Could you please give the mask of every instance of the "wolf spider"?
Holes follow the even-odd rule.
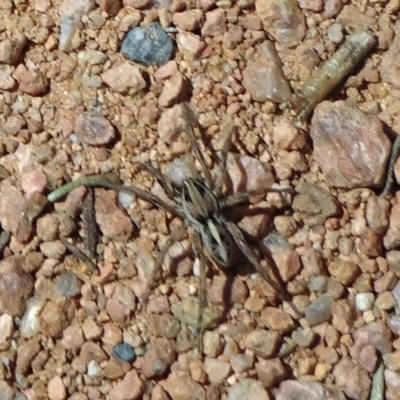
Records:
[[[157,180],[166,194],[173,203],[167,202],[152,193],[133,186],[122,186],[119,190],[128,191],[164,210],[168,211],[182,219],[184,227],[191,227],[193,232],[192,241],[192,247],[195,255],[201,263],[206,263],[206,254],[212,262],[224,270],[233,267],[237,250],[241,252],[268,283],[282,300],[287,300],[281,287],[276,281],[272,280],[267,271],[260,263],[256,255],[249,246],[240,228],[225,216],[225,211],[231,207],[248,202],[250,198],[272,192],[283,191],[269,188],[252,191],[244,191],[229,195],[224,195],[223,188],[226,171],[226,161],[231,142],[231,133],[226,139],[219,157],[215,154],[219,169],[216,179],[212,179],[210,168],[207,164],[194,132],[188,110],[185,105],[183,115],[186,128],[186,132],[193,154],[200,164],[202,174],[195,167],[193,158],[182,158],[176,159],[181,165],[177,165],[172,162],[170,168],[174,165],[181,177],[177,180],[163,173],[148,163],[141,164],[141,168],[145,170]],[[160,269],[164,258],[172,244],[180,238],[176,230],[171,235],[156,259],[150,284],[154,283],[155,276]],[[200,286],[199,290],[200,310],[202,316],[206,302],[206,269],[204,265],[200,269]],[[200,329],[202,332],[202,324],[199,320]]]

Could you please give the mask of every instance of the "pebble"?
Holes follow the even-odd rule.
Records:
[[[149,317],[148,322],[150,330],[157,336],[166,337],[164,338],[171,339],[176,338],[177,335],[181,328],[178,320],[168,313],[163,314],[159,315],[150,314]]]
[[[331,308],[333,318],[332,319],[332,324],[337,330],[343,334],[347,334],[351,332],[354,325],[355,316],[354,315],[354,311],[353,307],[349,304],[348,300],[339,300],[332,303]]]
[[[204,15],[202,11],[198,9],[191,10],[186,11],[173,13],[173,22],[176,27],[185,31],[191,31],[198,30],[203,25],[204,19]]]
[[[80,293],[81,289],[81,284],[75,274],[68,272],[64,272],[56,276],[54,283],[54,288],[53,286],[54,293],[57,297],[66,299],[71,298],[76,296]]]
[[[207,12],[205,16],[205,20],[201,28],[201,32],[203,37],[208,37],[206,36],[212,37],[221,35],[227,30],[225,12],[222,8],[217,8],[217,9]]]
[[[11,67],[7,65],[0,65],[0,90],[9,91],[11,91],[15,89],[17,84],[15,80],[12,76],[13,71],[12,67]]]
[[[328,28],[327,33],[329,40],[336,44],[340,44],[343,40],[344,37],[343,32],[343,26],[339,23],[334,23]]]
[[[33,280],[30,274],[26,273],[23,269],[23,261],[22,257],[16,256],[12,256],[0,261],[0,312],[6,314],[13,316],[22,316],[25,311],[28,298],[29,298],[33,290]]]
[[[113,90],[119,93],[124,94],[128,94],[132,96],[144,89],[146,85],[146,83],[139,68],[127,61],[128,62],[123,62],[112,67],[101,74],[101,78],[105,84],[106,84]]]
[[[279,332],[281,335],[291,330],[295,327],[295,324],[291,317],[284,311],[274,307],[266,307],[261,313],[260,317],[258,321],[261,327],[265,326],[269,328]]]
[[[127,343],[126,342],[122,342],[113,347],[113,355],[117,358],[127,362],[132,363],[136,358],[136,354],[134,348]]]
[[[170,107],[187,99],[190,92],[190,82],[180,73],[178,72],[166,81],[164,85],[158,101],[159,105],[163,107]]]
[[[364,345],[369,344],[373,346],[382,354],[386,354],[392,352],[392,334],[390,330],[384,321],[375,321],[369,323],[362,327],[357,329],[353,334],[353,337],[356,343],[360,343]]]
[[[323,172],[328,185],[349,189],[361,187],[372,187],[376,188],[382,186],[387,172],[387,163],[391,149],[391,142],[384,133],[382,123],[375,115],[363,113],[355,106],[343,101],[332,102],[324,101],[318,105],[315,109],[311,124],[311,129],[310,133],[313,140],[315,159]],[[341,159],[340,163],[332,162],[337,159]]]
[[[0,380],[0,398],[2,398],[4,400],[12,400],[16,398],[15,394],[16,394],[14,389],[4,380]]]
[[[256,60],[252,61],[249,61],[246,67],[243,71],[243,85],[247,91],[255,101],[264,102],[269,100],[275,103],[280,103],[288,99],[290,95],[290,89],[286,80],[279,69],[273,64],[264,60]]]
[[[200,36],[195,34],[191,33],[182,32],[177,34],[176,41],[179,50],[183,55],[186,60],[196,60],[200,58],[207,45]]]
[[[181,301],[176,303],[171,306],[171,310],[173,314],[179,321],[184,323],[194,328],[198,328],[200,309],[199,303],[196,298],[188,297]],[[215,328],[222,317],[222,311],[217,307],[213,305],[208,305],[202,312],[202,323],[204,329],[211,329]]]
[[[261,18],[265,30],[280,44],[286,47],[292,47],[298,45],[302,40],[306,32],[304,17],[296,2],[289,0],[256,0],[255,4],[257,16]]]
[[[240,374],[252,368],[253,368],[254,362],[254,356],[249,354],[233,354],[230,359],[230,363],[233,370],[236,374]]]
[[[40,246],[40,250],[46,257],[51,258],[58,260],[62,259],[66,251],[66,247],[65,246],[61,241],[57,240],[56,241],[46,242],[41,243]]]
[[[374,195],[369,196],[366,203],[365,214],[366,219],[369,226],[376,234],[382,235],[386,232],[389,225],[390,202],[386,199],[382,197]]]
[[[227,395],[227,400],[270,400],[270,397],[264,387],[262,383],[254,379],[241,379],[236,383],[229,388]]]
[[[331,306],[334,300],[332,296],[328,294],[323,294],[306,307],[305,312],[305,317],[309,325],[313,326],[329,321],[332,316]]]
[[[81,142],[86,143],[90,145],[98,146],[107,144],[115,138],[115,129],[111,123],[107,119],[101,115],[95,112],[83,112],[78,115],[75,121],[74,131],[78,138]]]
[[[362,272],[360,268],[357,264],[353,262],[348,260],[344,260],[337,258],[328,264],[328,270],[331,275],[345,286],[350,286],[354,281]]]
[[[21,187],[24,192],[29,195],[36,192],[39,193],[43,193],[47,185],[47,180],[46,175],[42,172],[38,170],[34,170],[24,173],[21,177]]]
[[[385,369],[384,374],[386,389],[386,400],[396,400],[398,396],[398,394],[400,390],[400,374],[394,372],[387,369]]]
[[[19,90],[23,92],[32,96],[37,96],[45,94],[49,88],[49,82],[45,75],[41,71],[37,70],[25,70],[19,77],[18,84],[19,82]]]
[[[50,400],[62,400],[66,399],[67,395],[67,393],[66,388],[62,379],[60,376],[55,376],[51,379],[50,379],[47,385],[47,390],[48,396]]]
[[[133,225],[132,221],[127,214],[118,207],[118,203],[117,194],[113,191],[102,189],[95,189],[95,209],[96,221],[102,233],[106,236],[114,240],[120,241],[124,241],[131,237],[133,230]]]
[[[298,212],[300,216],[308,226],[318,225],[322,224],[330,217],[337,217],[341,215],[341,209],[338,203],[328,191],[317,185],[304,181],[299,184],[296,190],[299,194],[294,197],[292,206],[294,211]]]
[[[297,330],[292,333],[292,338],[298,346],[302,347],[306,347],[306,348],[310,346],[314,340],[315,336],[315,332],[313,331],[309,328],[298,328]]]
[[[38,318],[40,329],[43,335],[54,337],[60,337],[63,331],[68,325],[69,321],[69,317],[66,312],[65,307],[62,307],[61,305],[51,301],[48,301],[42,309],[39,314]]]
[[[389,222],[389,228],[386,233],[383,240],[384,246],[387,250],[394,250],[400,246],[400,203],[396,203],[391,209],[390,213]]]
[[[21,59],[24,48],[27,42],[26,36],[22,34],[18,34],[14,36],[1,41],[0,44],[0,64],[14,65],[18,63]]]
[[[11,316],[7,314],[2,314],[0,317],[0,350],[7,349],[9,345],[8,341],[12,335],[14,331],[13,320],[12,316]]]
[[[400,26],[399,21],[397,21],[394,30],[395,36],[391,42],[389,49],[383,54],[380,65],[379,70],[383,81],[388,83],[392,85],[399,90],[400,87],[400,75],[398,70],[393,68],[393,66],[396,61],[400,56],[400,45],[399,40],[400,30],[398,29]]]
[[[214,358],[221,354],[222,350],[223,352],[224,344],[222,338],[218,331],[210,331],[208,330],[204,332],[203,339],[203,351],[205,355],[211,358]]]
[[[222,384],[230,374],[231,370],[230,364],[227,362],[213,358],[206,357],[204,361],[204,369],[208,376],[209,382],[217,384]]]
[[[173,43],[171,39],[159,23],[154,22],[145,26],[135,27],[130,30],[125,37],[121,45],[121,53],[130,60],[138,62],[147,66],[150,65],[161,65],[166,63],[171,57],[173,48]]]
[[[202,385],[194,381],[188,373],[180,372],[176,372],[172,371],[172,372],[165,381],[161,383],[162,386],[171,398],[173,400],[193,399],[194,400],[205,400],[205,390]]]
[[[369,392],[371,384],[371,380],[367,371],[357,364],[352,362],[349,358],[343,357],[335,366],[332,372],[336,382],[336,385],[344,390],[345,394],[350,398],[355,399],[368,399]]]
[[[282,381],[285,375],[285,368],[282,362],[279,358],[275,358],[270,360],[266,360],[260,359],[260,361],[255,364],[255,368],[257,375],[258,380],[267,388],[272,388],[270,387],[276,386]]]
[[[118,382],[109,392],[107,398],[110,400],[136,400],[142,398],[145,388],[145,386],[143,382],[140,378],[136,370],[132,370],[127,372],[122,381]]]
[[[334,400],[343,399],[338,389],[334,390],[333,393],[322,385],[321,383],[308,380],[298,379],[300,380],[288,380],[284,381],[280,384],[279,389],[276,396],[276,400],[287,400],[310,399],[315,399]]]
[[[34,296],[29,298],[26,305],[26,309],[24,314],[21,320],[21,334],[23,337],[30,338],[37,334],[40,330],[40,326],[38,317],[46,302],[45,298],[38,296]]]
[[[82,26],[82,17],[87,15],[95,6],[94,0],[63,0],[60,6],[60,10],[59,10],[61,22],[59,41],[59,50],[69,53],[74,49],[75,45],[73,39],[75,34]]]
[[[355,298],[356,304],[356,309],[359,311],[366,311],[371,310],[375,300],[375,295],[371,292],[367,292],[365,293],[357,293]]]
[[[37,336],[24,342],[19,344],[17,350],[17,354],[15,372],[24,376],[31,367],[31,362],[41,349],[41,345],[39,344],[40,336]]]
[[[158,378],[164,376],[168,372],[171,365],[175,360],[176,355],[175,350],[174,344],[166,339],[164,338],[156,338],[151,344],[151,348],[146,352],[143,358],[142,371],[146,377],[150,379],[154,378]]]
[[[75,348],[76,349],[80,348],[84,342],[83,331],[80,325],[75,324],[70,326],[69,326],[63,331],[62,340],[61,339],[62,344],[66,349],[70,350]]]
[[[277,332],[260,329],[256,329],[247,335],[245,338],[244,344],[247,349],[252,351],[259,357],[268,359],[276,352],[280,343],[280,336]]]
[[[229,278],[225,275],[220,276],[215,276],[212,281],[211,287],[209,288],[208,295],[209,300],[214,304],[235,304],[233,303],[243,304],[248,296],[248,289],[245,283],[239,277]],[[227,289],[228,293],[224,293],[226,292],[225,288]]]

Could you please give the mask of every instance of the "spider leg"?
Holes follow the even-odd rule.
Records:
[[[204,311],[206,307],[207,302],[206,269],[206,260],[201,239],[197,232],[193,232],[192,243],[195,256],[199,259],[200,263],[199,289],[199,315],[198,324],[199,328],[198,345],[198,350],[200,354],[202,354],[203,348],[203,340],[204,330],[203,317]]]
[[[277,193],[286,192],[292,192],[292,189],[281,189],[264,188],[251,191],[243,191],[235,193],[224,198],[219,200],[221,209],[232,207],[240,204],[248,202],[253,197],[264,195],[268,193],[279,192]]]
[[[179,227],[174,230],[168,238],[166,242],[157,256],[153,268],[149,281],[149,287],[150,285],[149,291],[144,298],[144,303],[147,304],[149,295],[154,287],[155,278],[156,278],[158,271],[160,271],[163,262],[168,252],[172,245],[180,239],[184,231],[184,227]]]
[[[155,195],[148,191],[139,188],[134,186],[129,186],[117,185],[112,188],[118,191],[123,191],[132,193],[141,198],[145,200],[162,209],[182,218],[184,217],[183,213],[174,205],[166,202],[159,197]]]
[[[169,177],[163,174],[149,163],[143,163],[139,165],[142,169],[146,170],[149,174],[153,176],[162,187],[166,193],[170,198],[174,198],[175,194],[171,184],[170,179]]]
[[[189,113],[190,112],[186,106],[185,109],[185,117],[187,121],[187,128],[186,133],[188,137],[192,150],[195,156],[200,163],[205,177],[206,185],[211,188],[211,184],[212,180],[211,177],[210,168],[208,167],[202,152],[201,151],[198,143],[192,126],[190,122],[190,118]]]
[[[234,133],[234,129],[232,129],[227,135],[224,142],[219,158],[219,173],[214,184],[215,193],[217,197],[221,197],[222,195],[223,184],[227,174],[227,170],[226,166],[228,153],[230,149],[232,142],[232,137]]]
[[[249,247],[241,230],[231,221],[224,219],[223,222],[225,226],[232,236],[239,248],[247,258],[257,271],[267,282],[274,290],[278,296],[282,301],[289,301],[290,299],[283,289],[279,284],[272,280],[267,271],[262,267],[253,251]]]

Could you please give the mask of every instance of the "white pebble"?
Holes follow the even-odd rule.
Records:
[[[356,296],[356,306],[357,310],[362,311],[367,311],[371,309],[375,300],[375,295],[371,292],[367,292],[365,293],[358,293]]]

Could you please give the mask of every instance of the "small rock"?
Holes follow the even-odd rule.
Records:
[[[29,195],[36,192],[39,193],[43,193],[47,185],[47,180],[46,175],[42,172],[38,170],[34,170],[24,173],[21,177],[21,187],[25,193]]]
[[[13,70],[10,66],[6,65],[0,65],[0,90],[9,91],[13,90],[16,86],[16,82],[14,78],[12,76]]]
[[[38,296],[34,296],[28,299],[27,304],[26,310],[21,320],[21,328],[20,332],[23,337],[30,338],[40,332],[40,327],[39,318],[38,318],[41,311],[46,303],[45,297]]]
[[[221,336],[218,331],[210,331],[208,330],[204,332],[203,339],[203,351],[205,355],[211,358],[214,358],[218,356],[223,350],[224,344]]]
[[[281,119],[273,128],[273,140],[276,145],[281,149],[289,151],[292,150],[300,150],[304,148],[307,141],[306,137],[305,132],[297,127],[290,121],[286,119]]]
[[[277,332],[260,329],[256,329],[247,335],[245,339],[245,347],[254,352],[258,356],[262,358],[270,358],[277,351],[280,341],[280,337]]]
[[[292,338],[298,346],[303,347],[309,347],[313,341],[315,337],[315,333],[309,328],[298,328],[297,330],[293,332],[292,337]]]
[[[165,107],[170,107],[177,103],[184,101],[188,96],[190,92],[190,84],[183,75],[177,72],[172,78],[166,81],[164,86],[159,98],[159,102],[160,106]]]
[[[346,286],[351,285],[361,272],[359,266],[355,263],[351,261],[343,260],[338,258],[329,263],[328,268],[330,274],[339,281]]]
[[[159,315],[150,314],[149,317],[148,322],[150,330],[157,336],[166,337],[164,338],[171,339],[175,338],[180,330],[180,325],[177,319],[172,316],[172,315],[168,313],[163,314]]]
[[[390,202],[386,199],[382,197],[374,195],[368,197],[366,205],[365,214],[367,222],[371,229],[377,234],[384,234],[389,226],[389,222]]]
[[[198,383],[193,380],[188,374],[175,371],[169,374],[167,379],[161,383],[162,386],[171,398],[173,400],[182,400],[186,399],[199,400],[206,400],[204,387]]]
[[[113,90],[122,94],[128,94],[132,96],[140,91],[146,87],[146,83],[138,67],[128,62],[124,62],[120,64],[111,68],[104,72],[101,76],[102,80]]]
[[[400,390],[400,374],[396,373],[387,369],[385,369],[384,374],[385,378],[386,390],[386,400],[396,400],[398,396],[398,394]]]
[[[227,362],[220,360],[206,357],[204,364],[204,369],[208,376],[210,382],[217,384],[222,384],[226,379],[231,371],[230,364]]]
[[[127,240],[131,235],[133,231],[133,225],[131,220],[117,205],[117,194],[113,191],[108,191],[104,189],[95,189],[95,207],[96,221],[99,225],[101,232],[106,236],[114,240],[121,241]]]
[[[213,37],[221,35],[226,31],[226,21],[224,9],[218,8],[206,13],[205,20],[203,25],[201,29],[202,36],[204,37],[208,36]]]
[[[357,329],[353,334],[355,342],[365,345],[370,344],[376,348],[381,354],[386,354],[392,352],[392,334],[390,330],[384,321],[376,321],[367,324],[361,328]]]
[[[332,316],[331,306],[334,300],[332,296],[328,294],[323,294],[306,307],[305,312],[305,317],[307,321],[310,326],[314,326],[320,324],[329,320]]]
[[[323,224],[328,217],[337,217],[341,215],[341,207],[328,191],[317,185],[306,182],[301,182],[295,189],[300,193],[294,197],[292,206],[294,211],[298,212],[307,224],[309,226]]]
[[[62,379],[58,376],[55,376],[51,379],[50,379],[47,385],[47,392],[50,400],[62,400],[66,399],[67,395],[67,393],[66,388]]]
[[[267,392],[264,388],[261,382],[254,379],[241,379],[236,383],[229,388],[227,395],[227,400],[271,400]]]
[[[371,309],[374,303],[375,299],[375,295],[371,292],[367,292],[365,293],[357,293],[355,298],[356,302],[356,309],[363,312],[363,311],[367,311]]]
[[[289,0],[256,0],[255,4],[257,16],[261,18],[265,30],[280,44],[286,47],[292,47],[297,45],[300,43],[306,32],[304,17],[301,11],[297,6],[297,2],[293,2]]]
[[[193,9],[186,11],[173,13],[173,22],[176,27],[181,29],[185,31],[191,31],[199,29],[202,25],[204,20],[204,15],[202,11],[198,9]]]
[[[13,400],[15,397],[15,390],[4,380],[0,380],[0,398],[4,399],[5,400]]]
[[[69,272],[65,272],[60,274],[55,278],[53,290],[55,295],[60,298],[64,298],[66,299],[71,298],[76,296],[80,293],[81,289],[81,285],[78,279],[75,274]]]
[[[127,372],[123,380],[118,383],[112,388],[107,396],[109,400],[127,400],[125,399],[135,400],[141,398],[145,389],[145,387],[142,380],[140,379],[136,370],[132,370]]]
[[[390,213],[389,222],[389,228],[383,240],[384,245],[387,250],[393,250],[400,246],[400,204],[396,203],[391,209]]]
[[[65,348],[70,350],[76,348],[74,349],[79,349],[82,345],[84,341],[83,332],[82,328],[78,325],[71,325],[66,328],[63,332],[62,343]]]
[[[183,54],[184,58],[188,60],[195,60],[199,58],[205,49],[207,45],[200,36],[190,33],[183,32],[178,34],[176,40],[179,51]]]
[[[367,371],[360,366],[354,363],[348,358],[344,357],[336,364],[334,368],[332,373],[335,378],[336,384],[340,387],[342,387],[347,396],[353,399],[368,399],[371,384],[371,380]]]
[[[399,26],[399,22],[397,22],[394,30],[395,32],[395,36],[391,42],[389,49],[385,51],[382,57],[379,69],[383,81],[391,84],[398,89],[400,88],[400,74],[398,70],[393,68],[393,63],[397,60],[400,55],[400,45],[399,36],[400,32],[398,28]]]
[[[255,368],[257,375],[258,379],[265,387],[270,388],[278,385],[283,379],[285,375],[285,369],[282,362],[279,358],[275,358],[270,360],[266,360],[260,359],[260,361],[255,364]]]
[[[276,400],[289,400],[310,399],[339,400],[344,400],[344,396],[340,396],[339,391],[331,391],[324,387],[321,383],[305,380],[287,380],[282,382],[279,387],[279,390],[276,396]]]
[[[232,279],[228,279],[224,274],[223,276],[215,276],[212,281],[211,287],[209,288],[208,295],[210,301],[214,304],[232,304],[236,303],[243,304],[248,296],[248,289],[244,282],[238,277]],[[224,290],[227,284],[228,286],[228,290]]]
[[[185,118],[185,104],[176,104],[171,108],[163,111],[158,122],[158,133],[161,139],[166,142],[171,142],[177,139],[180,133],[186,130],[188,123]]]
[[[233,354],[230,359],[230,362],[233,370],[236,374],[240,374],[252,368],[253,368],[254,362],[254,356],[253,356],[249,354]]]
[[[38,318],[41,331],[44,335],[56,338],[57,337],[61,336],[64,329],[68,326],[69,320],[68,316],[65,311],[64,307],[61,307],[60,305],[50,301],[48,301],[41,311]]]
[[[61,241],[57,240],[56,241],[46,242],[41,243],[40,246],[40,250],[45,256],[49,258],[53,258],[57,260],[60,260],[64,255],[66,251],[66,247],[65,246]]]
[[[2,314],[0,317],[0,349],[3,349],[4,347],[8,348],[7,342],[13,333],[14,329],[12,316],[7,314]]]
[[[111,123],[107,119],[101,115],[95,112],[84,112],[79,114],[75,121],[75,125],[74,129],[75,133],[80,141],[88,144],[98,146],[102,145],[107,144],[114,139],[115,135],[115,130]]]
[[[313,140],[315,158],[323,172],[329,185],[349,189],[357,187],[382,187],[386,174],[386,167],[392,145],[383,131],[382,123],[375,115],[362,113],[358,108],[343,101],[332,102],[324,101],[318,105],[315,109],[311,124],[311,136]],[[340,163],[332,161],[340,159]]]
[[[121,0],[96,0],[96,2],[102,10],[111,16],[115,16],[121,8],[122,4]]]
[[[269,328],[277,331],[281,334],[285,333],[293,329],[295,326],[294,322],[290,316],[282,310],[274,307],[266,307],[261,313],[260,317],[258,321],[261,327],[265,326]]]
[[[37,70],[27,70],[20,75],[19,80],[19,89],[23,92],[28,94],[32,96],[37,96],[45,94],[49,88],[49,84],[48,80],[41,71]]]
[[[127,362],[120,359],[111,358],[111,359],[107,361],[103,368],[103,366],[102,365],[101,372],[102,376],[109,379],[114,380],[124,377],[127,372],[131,369],[131,365]]]
[[[28,39],[22,34],[18,34],[13,37],[4,40],[0,42],[0,64],[4,64],[13,65],[17,64],[21,60],[23,50]]]
[[[355,316],[354,315],[354,311],[347,300],[339,300],[332,303],[331,307],[333,319],[332,317],[332,324],[337,330],[343,334],[348,334],[352,329],[354,325]]]
[[[17,355],[15,371],[20,374],[25,375],[31,366],[31,362],[41,349],[39,342],[41,337],[37,336],[20,344],[19,343],[17,351]]]
[[[121,47],[121,53],[127,58],[133,61],[136,61],[145,65],[161,65],[167,62],[171,56],[173,48],[173,44],[171,39],[159,23],[155,22],[142,27],[137,27],[133,28],[128,32],[123,41]]]
[[[126,342],[122,342],[113,347],[113,355],[117,358],[130,363],[134,361],[136,358],[136,354],[134,348],[127,343]]]
[[[181,301],[172,305],[171,310],[173,314],[179,321],[184,323],[194,328],[198,328],[198,324],[200,320],[200,312],[202,312],[202,323],[203,329],[211,329],[215,328],[222,317],[222,313],[220,309],[216,306],[212,305],[207,306],[204,310],[200,310],[200,306],[198,301],[195,298],[189,297]]]
[[[168,371],[171,365],[175,360],[176,355],[174,347],[171,342],[164,338],[158,338],[151,344],[151,348],[144,354],[143,361],[142,370],[145,376],[150,379],[155,378],[159,378],[165,375]]]
[[[247,91],[255,101],[264,102],[269,100],[275,103],[280,103],[288,99],[291,93],[287,82],[283,75],[282,71],[275,65],[270,62],[263,60],[255,60],[249,62],[243,72],[243,85]]]
[[[23,260],[21,257],[13,256],[0,261],[0,312],[6,314],[13,316],[21,316],[25,312],[27,299],[29,298],[33,290],[33,280],[31,276],[23,270],[22,264]]]

